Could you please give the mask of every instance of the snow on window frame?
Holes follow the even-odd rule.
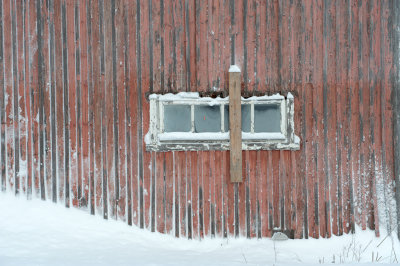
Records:
[[[145,137],[146,150],[151,151],[187,151],[210,150],[229,150],[230,146],[229,135],[229,131],[224,133],[224,106],[229,104],[229,97],[222,98],[200,97],[199,93],[195,92],[181,92],[177,94],[168,93],[163,95],[159,94],[152,94],[149,96],[150,104],[150,121],[149,130]],[[241,104],[249,104],[253,106],[256,104],[276,104],[280,106],[281,122],[280,124],[281,132],[272,132],[254,133],[254,107],[251,108],[251,133],[242,132],[242,150],[299,150],[300,146],[300,138],[294,134],[294,96],[289,92],[287,96],[277,94],[270,96],[255,96],[241,99]],[[169,104],[180,105],[191,105],[191,132],[164,132],[164,106]],[[221,109],[221,132],[210,132],[194,133],[194,105],[208,105],[212,106],[219,105]]]

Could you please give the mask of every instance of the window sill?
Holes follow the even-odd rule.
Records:
[[[163,133],[158,135],[159,138],[157,143],[150,143],[148,136],[146,134],[146,151],[157,151],[161,152],[166,151],[187,151],[210,150],[230,150],[229,133],[199,133],[181,132],[179,133]],[[285,138],[284,134],[278,133],[243,133],[242,137],[242,150],[300,150],[300,139],[296,136],[292,141]]]

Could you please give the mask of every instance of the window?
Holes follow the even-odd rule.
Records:
[[[162,95],[154,94],[150,95],[150,128],[145,138],[147,150],[159,151],[178,150],[229,150],[229,98],[220,98],[200,97],[198,93],[179,93]],[[269,150],[280,149],[295,150],[299,149],[300,141],[298,137],[294,135],[294,97],[289,93],[286,98],[278,94],[270,96],[254,96],[246,99],[242,98],[241,103],[242,125],[242,149],[247,150],[255,150],[264,149]]]

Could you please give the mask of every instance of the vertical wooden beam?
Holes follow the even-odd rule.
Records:
[[[394,127],[393,125],[394,157],[394,171],[396,190],[395,188],[396,194],[395,195],[397,211],[397,226],[398,238],[400,239],[400,177],[400,109],[400,74],[399,70],[400,66],[400,47],[399,43],[400,39],[400,2],[396,2],[392,8],[394,25],[392,26],[394,40],[393,51],[393,60],[396,71],[393,78],[394,86],[393,88],[395,97],[393,99],[393,108],[394,112],[393,119]]]
[[[240,74],[240,70],[238,66],[232,65],[229,70],[229,105],[230,113],[229,111],[230,133],[230,176],[231,182],[242,182],[242,168],[241,170],[242,162],[242,158],[241,127],[241,107]]]

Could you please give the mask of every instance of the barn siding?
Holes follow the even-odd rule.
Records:
[[[117,219],[150,230],[191,238],[222,236],[270,237],[274,229],[288,232],[297,238],[328,237],[354,231],[355,225],[372,229],[379,235],[379,216],[392,215],[383,226],[391,226],[390,219],[394,220],[394,205],[389,204],[397,199],[397,223],[400,224],[399,138],[399,2],[392,0],[373,1],[347,0],[334,1],[234,0],[207,1],[177,0],[170,1],[88,0],[81,1],[0,0],[0,145],[1,190],[50,200],[83,209],[106,218]],[[301,149],[297,151],[243,151],[243,183],[235,184],[229,183],[229,151],[184,151],[159,153],[146,151],[144,137],[149,127],[149,94],[188,91],[198,91],[205,95],[228,95],[228,69],[231,64],[237,64],[242,70],[242,96],[291,92],[295,97],[295,133],[301,138]]]

